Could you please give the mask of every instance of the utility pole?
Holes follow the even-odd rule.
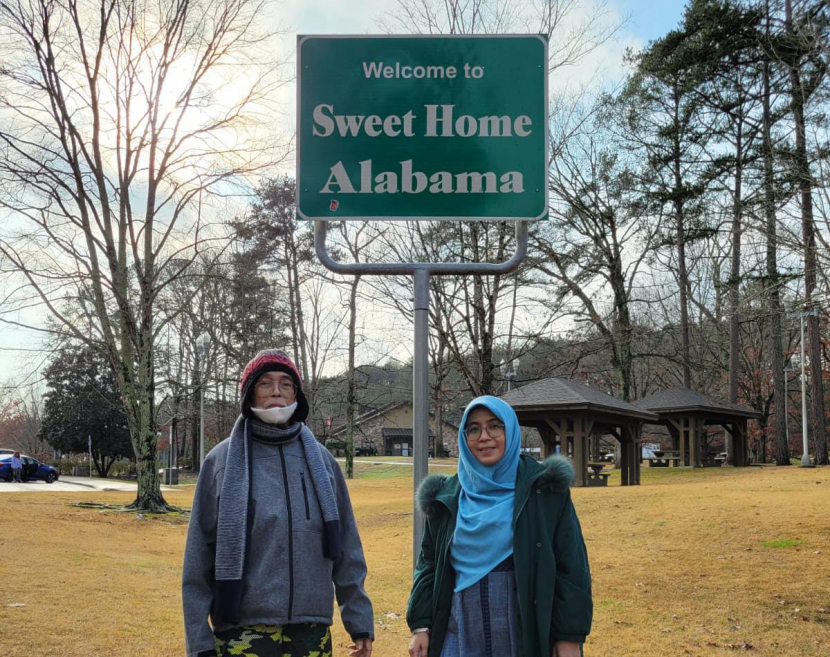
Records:
[[[802,413],[802,428],[803,452],[800,467],[814,467],[810,460],[809,449],[807,411],[806,377],[805,366],[806,359],[805,350],[804,321],[806,317],[818,317],[818,310],[813,310],[788,314],[792,318],[798,317],[800,321],[801,379]],[[820,376],[820,373],[812,372],[812,376]]]

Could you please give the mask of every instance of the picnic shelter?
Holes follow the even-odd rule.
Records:
[[[658,423],[667,427],[672,437],[673,449],[677,454],[680,467],[700,467],[707,465],[721,465],[716,455],[709,452],[707,442],[707,427],[718,426],[725,431],[726,464],[744,467],[749,464],[749,454],[747,440],[747,420],[760,418],[762,414],[746,407],[731,403],[686,387],[676,387],[656,393],[633,402],[636,408],[658,414]]]
[[[599,463],[599,442],[603,435],[613,436],[620,444],[621,485],[638,485],[640,481],[640,433],[644,422],[656,422],[659,416],[572,379],[552,377],[524,385],[500,396],[513,407],[522,426],[536,428],[543,442],[543,457],[554,453],[558,445],[560,453],[572,459],[575,472],[574,486],[604,485],[608,476],[602,474],[603,464]]]

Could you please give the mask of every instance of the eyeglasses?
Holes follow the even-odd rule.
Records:
[[[275,380],[267,379],[262,379],[256,382],[255,387],[258,392],[263,394],[272,392],[278,390],[283,395],[288,396],[292,396],[296,395],[297,387],[291,379],[287,378],[283,378]]]
[[[467,440],[479,440],[481,437],[483,432],[486,432],[489,437],[496,439],[503,437],[505,430],[505,425],[499,422],[491,422],[483,426],[475,424],[464,429],[464,435]]]

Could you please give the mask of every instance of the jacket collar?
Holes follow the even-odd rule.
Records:
[[[556,455],[549,457],[542,464],[524,454],[520,459],[517,474],[514,510],[514,520],[524,505],[534,485],[567,491],[574,478],[574,471],[569,459]],[[417,494],[418,507],[430,518],[434,518],[446,508],[453,516],[457,514],[460,485],[457,475],[449,476],[438,473],[427,477],[419,487]]]

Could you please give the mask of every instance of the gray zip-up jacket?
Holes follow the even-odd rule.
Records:
[[[271,445],[252,440],[252,523],[249,548],[244,570],[240,626],[263,624],[322,623],[330,626],[333,621],[333,599],[336,595],[345,628],[353,638],[373,638],[373,609],[364,587],[367,568],[344,477],[334,457],[320,445],[337,500],[343,551],[341,559],[335,562],[323,556],[323,518],[300,441],[294,439],[281,445]],[[215,649],[213,632],[230,628],[220,625],[212,629],[208,622],[213,599],[215,547],[219,503],[229,439],[225,439],[207,455],[197,483],[185,549],[182,591],[187,653],[192,657]]]

